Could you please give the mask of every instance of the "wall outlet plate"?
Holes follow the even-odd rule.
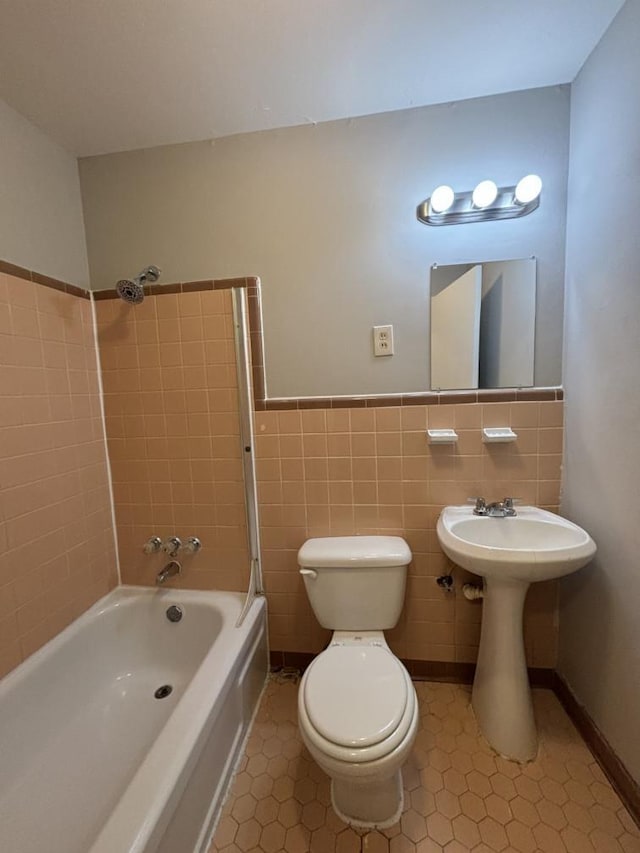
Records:
[[[373,348],[375,357],[390,356],[394,354],[393,329],[393,325],[373,326]]]

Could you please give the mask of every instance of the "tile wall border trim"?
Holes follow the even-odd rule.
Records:
[[[62,292],[84,299],[90,300],[91,296],[88,290],[25,268],[16,265],[4,260],[0,259],[0,274],[5,274],[28,281]]]
[[[236,277],[220,279],[210,279],[149,285],[145,285],[145,296],[155,296],[194,292],[231,289],[236,287],[248,289],[259,286],[259,279],[253,275],[246,277]],[[93,291],[93,298],[97,301],[118,299],[118,295],[115,288]]]
[[[397,394],[285,398],[268,398],[266,394],[261,296],[261,282],[258,276],[248,276],[219,279],[208,279],[152,285],[145,288],[146,294],[152,296],[241,288],[247,289],[249,325],[251,341],[251,361],[255,411],[274,411],[353,408],[371,408],[426,405],[464,404],[468,403],[562,401],[565,395],[561,386],[499,389],[481,389],[470,391],[421,392]],[[90,299],[90,292],[0,261],[0,272],[6,272]],[[119,298],[113,288],[91,292],[94,301],[113,300]]]
[[[352,408],[373,408],[399,406],[532,401],[559,401],[564,399],[563,387],[512,389],[482,389],[466,392],[420,392],[396,395],[373,395],[285,398],[266,398],[260,278],[254,276],[220,279],[208,279],[147,286],[146,293],[150,296],[239,288],[247,288],[248,299],[252,370],[255,411],[273,411]],[[0,272],[84,299],[97,301],[118,299],[115,289],[91,291],[19,266],[0,259]]]
[[[563,388],[554,386],[546,388],[506,389],[480,389],[470,392],[418,392],[409,394],[393,395],[344,396],[315,398],[269,398],[262,400],[256,397],[256,411],[273,411],[319,409],[364,408],[397,407],[477,403],[497,403],[535,401],[561,401],[565,398]]]
[[[529,667],[528,672],[531,685],[552,690],[577,729],[623,803],[640,828],[640,785],[634,780],[609,743],[561,675],[555,669]],[[472,684],[476,668],[474,663],[401,659],[413,679],[463,684]],[[284,668],[304,671],[316,656],[312,653],[271,650],[270,655],[271,671],[277,671]]]
[[[612,786],[639,827],[640,827],[640,785],[635,781],[610,744],[560,673],[554,670],[553,690],[567,713],[601,767]]]

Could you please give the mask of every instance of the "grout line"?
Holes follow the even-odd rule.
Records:
[[[116,565],[118,584],[122,584],[118,537],[116,522],[115,507],[111,466],[108,448],[105,411],[101,361],[98,337],[98,330],[95,300],[92,293],[90,299],[94,340],[94,346],[96,358],[99,400],[103,432],[103,439],[109,492]]]

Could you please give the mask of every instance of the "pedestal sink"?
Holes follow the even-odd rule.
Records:
[[[469,505],[444,507],[437,524],[437,533],[442,549],[455,564],[484,577],[483,616],[478,660],[472,694],[472,705],[482,732],[497,752],[510,759],[524,762],[534,759],[537,752],[537,736],[527,672],[522,629],[523,606],[530,583],[557,578],[580,569],[592,559],[596,550],[595,543],[583,529],[562,517],[535,507],[521,507],[513,517],[477,516]]]

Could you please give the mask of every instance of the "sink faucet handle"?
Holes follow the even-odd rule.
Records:
[[[473,512],[478,515],[482,515],[486,514],[487,506],[485,498],[480,496],[475,497],[471,497],[467,499],[467,503],[470,503],[474,504],[474,508]]]
[[[516,515],[515,506],[522,503],[521,499],[510,497],[505,497],[503,501],[503,505],[506,512],[510,515]]]

